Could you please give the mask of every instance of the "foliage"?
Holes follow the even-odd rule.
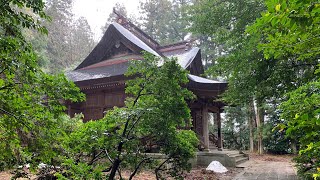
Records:
[[[289,62],[295,66],[301,67],[299,71],[296,71],[296,77],[304,79],[301,81],[288,81],[298,89],[292,91],[285,96],[285,100],[280,107],[283,111],[281,117],[288,122],[286,134],[290,137],[299,140],[300,146],[300,151],[297,160],[300,175],[311,178],[311,173],[315,177],[319,176],[319,172],[317,169],[319,166],[319,138],[318,134],[319,130],[318,122],[319,108],[319,74],[316,74],[317,70],[319,54],[318,48],[319,40],[319,2],[315,1],[277,1],[269,0],[265,2],[269,9],[257,20],[255,24],[248,29],[249,33],[259,34],[261,38],[259,49],[262,50],[266,58],[275,58],[278,62],[285,63]]]
[[[261,0],[250,1],[222,0],[201,0],[190,8],[190,20],[192,25],[190,29],[194,32],[209,36],[212,42],[214,43],[217,50],[217,55],[215,59],[212,59],[212,65],[207,69],[206,74],[211,77],[222,78],[228,81],[228,90],[223,95],[221,99],[231,105],[243,106],[245,110],[254,101],[256,101],[257,107],[262,113],[257,114],[256,122],[261,121],[258,126],[263,123],[264,112],[262,108],[267,96],[272,92],[271,87],[276,86],[273,84],[268,84],[275,82],[270,78],[272,75],[272,69],[274,62],[270,61],[265,61],[261,53],[257,51],[256,45],[259,39],[257,36],[248,36],[245,32],[246,27],[254,22],[256,18],[260,17],[260,12],[266,8]],[[262,125],[260,126],[257,138],[259,147],[262,141]],[[252,115],[253,107],[244,112],[248,117]],[[249,136],[253,129],[249,125]],[[251,139],[249,144],[253,145],[253,140]],[[249,118],[250,123],[255,119]],[[236,133],[236,129],[233,129],[232,133]],[[263,148],[258,148],[261,153]],[[254,138],[251,134],[250,138]]]
[[[264,5],[262,1],[239,1],[201,0],[194,7],[191,19],[193,23],[192,30],[196,32],[208,35],[216,42],[222,46],[222,56],[215,60],[215,65],[210,68],[207,73],[213,76],[221,76],[227,79],[229,84],[227,92],[224,94],[223,99],[232,104],[245,105],[251,101],[256,100],[258,108],[263,110],[263,114],[267,112],[269,117],[273,115],[263,109],[269,106],[268,102],[275,100],[279,101],[279,104],[285,100],[285,94],[309,82],[317,79],[318,75],[314,75],[318,61],[317,47],[318,17],[318,8],[316,2],[308,1],[284,1],[268,0]],[[271,147],[275,139],[282,137],[284,132],[270,132],[277,124],[282,122],[277,114],[272,121],[266,121],[265,125],[257,129],[260,131],[264,128],[265,142]],[[267,10],[261,17],[260,12]],[[283,144],[283,149],[289,145]],[[256,17],[260,19],[255,22]]]
[[[246,110],[242,109],[239,107],[227,107],[229,108],[225,108],[226,116],[225,114],[224,122],[222,127],[222,131],[224,138],[223,144],[225,148],[229,149],[244,150],[248,149],[249,143],[249,131],[247,123],[248,116],[247,118]]]
[[[260,78],[260,73],[256,69],[259,67],[265,67],[265,64],[259,64],[264,62],[260,55],[256,49],[256,45],[257,41],[255,37],[250,38],[244,34],[246,26],[254,22],[254,20],[260,16],[259,12],[263,10],[264,6],[262,2],[258,0],[254,1],[240,1],[230,0],[226,1],[216,0],[202,0],[193,6],[192,6],[190,18],[192,25],[190,29],[194,32],[203,34],[209,36],[219,50],[220,57],[211,60],[213,65],[210,67],[206,73],[210,76],[218,77],[219,76],[228,80],[228,89],[224,96],[225,101],[234,104],[239,104],[251,101],[256,94],[256,90],[263,77]]]
[[[318,57],[319,53],[318,47],[319,45],[319,29],[317,25],[320,23],[319,16],[320,7],[319,2],[310,0],[304,1],[300,1],[296,0],[292,1],[276,1],[270,0],[265,2],[268,7],[268,11],[262,14],[262,17],[248,30],[261,33],[264,37],[264,41],[260,43],[259,47],[264,53],[267,58],[272,57],[279,59],[284,58],[288,59],[288,57],[295,58],[306,61],[315,57]]]
[[[280,117],[280,110],[278,109],[279,103],[279,102],[275,101],[277,102],[268,102],[268,106],[266,108],[267,119],[264,125],[263,133],[263,137],[264,147],[268,153],[278,154],[282,154],[293,153],[294,151],[290,145],[294,145],[291,143],[295,143],[295,141],[286,136],[286,129],[284,129],[280,131],[278,131],[277,127],[281,124],[285,123],[285,121],[281,118]]]
[[[33,30],[29,30],[25,32],[25,35],[30,42],[37,53],[40,57],[38,63],[44,71],[56,74],[75,67],[77,65],[90,53],[94,45],[93,35],[87,20],[83,17],[75,18],[72,12],[72,6],[73,0],[50,0],[46,2],[46,6],[44,10],[45,13],[50,16],[51,22],[42,21],[48,30],[48,36],[44,36]]]
[[[287,131],[287,135],[290,137],[299,139],[300,146],[301,150],[300,149],[299,155],[296,159],[298,166],[298,173],[306,177],[312,177],[312,174],[319,174],[319,171],[317,169],[320,165],[320,141],[319,143],[320,136],[319,131],[320,133],[320,111],[319,107],[320,101],[320,81],[312,82],[307,84],[288,94],[288,100],[281,105],[282,111],[283,109],[282,118],[288,120]]]
[[[121,169],[126,169],[131,170],[130,179],[143,168],[150,168],[155,169],[156,178],[164,178],[168,175],[179,178],[184,170],[191,168],[188,160],[194,156],[196,147],[198,141],[194,132],[190,130],[180,130],[176,127],[183,127],[190,124],[190,110],[185,100],[191,99],[194,95],[182,86],[188,82],[187,76],[187,72],[178,65],[175,60],[162,60],[150,54],[145,54],[143,61],[133,61],[128,70],[126,75],[135,78],[127,81],[126,93],[130,95],[125,101],[126,107],[110,109],[103,119],[86,123],[80,128],[72,133],[65,142],[65,147],[66,151],[64,167],[65,171],[59,173],[59,177],[74,178],[103,178],[102,171],[108,172],[108,179],[114,179],[116,173],[121,179]],[[146,154],[147,146],[155,148],[165,155],[161,161],[155,157]],[[165,168],[166,164],[170,164],[171,168]],[[159,67],[159,63],[163,64]]]
[[[140,19],[144,22],[141,25],[144,31],[154,39],[162,44],[168,44],[178,42],[184,40],[184,39],[188,32],[185,30],[189,23],[185,18],[187,15],[186,6],[193,2],[190,0],[185,0],[181,1],[173,0],[174,1],[166,0],[149,0],[144,2],[140,2],[141,13],[144,14]]]
[[[37,63],[37,56],[28,42],[24,38],[22,31],[29,28],[37,30],[41,32],[47,32],[45,28],[40,24],[40,18],[48,18],[43,11],[44,4],[41,0],[30,1],[21,0],[17,1],[1,1],[0,14],[0,78],[0,148],[0,168],[2,169],[25,163],[51,162],[56,155],[59,145],[60,135],[63,131],[64,113],[65,107],[62,103],[63,100],[78,101],[83,99],[83,94],[79,94],[79,89],[62,75],[51,76],[42,72]],[[33,13],[31,15],[22,10],[27,8],[31,9]]]

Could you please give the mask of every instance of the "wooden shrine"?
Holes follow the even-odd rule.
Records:
[[[215,113],[215,123],[218,127],[217,138],[217,147],[222,149],[221,122],[220,114],[224,105],[222,102],[216,102],[217,98],[227,87],[227,83],[200,77],[204,72],[203,65],[201,59],[201,52],[199,48],[191,46],[190,42],[186,41],[180,42],[173,44],[162,46],[136,26],[122,16],[118,14],[118,20],[109,26],[101,40],[83,62],[74,70],[67,73],[67,77],[80,87],[81,91],[86,94],[86,102],[67,104],[68,108],[68,113],[71,117],[76,113],[84,113],[84,121],[94,120],[102,118],[106,111],[116,106],[120,107],[124,105],[124,101],[126,97],[125,91],[125,82],[128,78],[124,76],[130,61],[135,60],[143,60],[141,52],[146,51],[156,56],[163,57],[177,57],[179,65],[190,72],[188,75],[189,81],[187,88],[193,92],[197,97],[195,101],[189,103],[193,120],[193,125],[192,129],[196,132],[204,149],[209,149],[209,132],[208,128],[209,118],[209,113]]]

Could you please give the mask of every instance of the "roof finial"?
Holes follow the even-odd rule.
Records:
[[[118,23],[123,25],[127,23],[128,21],[124,16],[120,14],[121,13],[117,11],[115,7],[113,7],[113,13],[117,16],[116,21]]]

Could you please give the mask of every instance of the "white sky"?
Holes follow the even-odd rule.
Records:
[[[141,0],[74,0],[73,9],[73,11],[76,17],[84,16],[87,19],[92,31],[94,32],[94,36],[95,40],[99,40],[102,34],[101,27],[104,26],[104,25],[107,20],[109,15],[112,11],[112,9],[118,1],[120,4],[124,4],[127,10],[129,15],[132,14],[139,14],[138,10],[139,2]]]

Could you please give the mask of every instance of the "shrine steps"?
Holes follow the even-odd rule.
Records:
[[[244,162],[249,160],[249,156],[246,154],[240,152],[236,152],[234,153],[228,154],[229,157],[232,161],[235,167],[238,167],[238,165]]]
[[[227,167],[237,167],[237,165],[238,165],[248,160],[249,160],[249,156],[239,151],[235,151],[225,150],[220,151],[217,149],[212,149],[208,151],[205,151],[197,152],[197,156],[195,160],[193,160],[192,164],[194,165],[206,167],[207,166],[213,161],[218,161],[222,164]]]

